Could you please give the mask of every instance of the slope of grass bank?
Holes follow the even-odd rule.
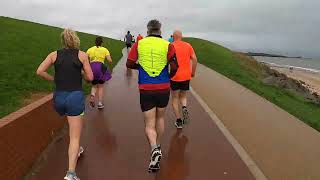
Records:
[[[53,88],[52,83],[49,83],[36,76],[35,72],[37,67],[50,52],[61,48],[60,41],[60,35],[62,29],[34,23],[4,17],[0,17],[0,118],[18,109],[21,105],[23,98],[29,95],[33,92],[50,92]],[[105,42],[104,44],[110,51],[114,61],[114,66],[122,56],[123,42],[108,38],[104,38]],[[83,33],[78,33],[81,41],[81,50],[87,50],[90,46],[94,45],[95,35]]]
[[[241,59],[246,57],[239,56],[227,49],[223,47],[208,41],[203,40],[194,38],[186,38],[185,40],[192,44],[198,56],[199,62],[214,70],[239,83],[261,96],[285,110],[298,118],[317,130],[320,131],[320,110],[319,105],[305,101],[303,97],[299,96],[288,91],[275,86],[267,85],[262,82],[263,72],[260,66],[257,66],[249,60]]]

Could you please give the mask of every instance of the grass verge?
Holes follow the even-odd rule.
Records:
[[[36,75],[35,72],[37,67],[50,52],[61,48],[60,37],[62,29],[30,22],[4,17],[0,17],[0,80],[0,118],[20,108],[23,102],[23,97],[29,97],[32,92],[50,92],[53,88],[53,84],[43,80]],[[104,37],[104,45],[109,49],[115,64],[119,61],[122,55],[123,43],[120,41]],[[94,45],[95,35],[78,32],[79,37],[81,41],[81,50],[85,51],[90,47]],[[86,85],[84,90],[88,91],[88,85]],[[52,68],[49,72],[53,72]]]
[[[305,101],[304,98],[286,90],[271,85],[267,85],[262,82],[263,72],[258,64],[246,57],[237,54],[223,47],[208,41],[195,38],[185,38],[185,41],[191,43],[197,54],[200,63],[212,69],[237,82],[244,86],[278,106],[301,120],[320,132],[320,110],[319,105]]]

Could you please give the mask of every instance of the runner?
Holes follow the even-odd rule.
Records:
[[[157,172],[160,168],[160,162],[162,155],[160,144],[162,135],[164,131],[164,118],[166,107],[167,107],[170,95],[170,76],[175,74],[177,67],[177,63],[175,60],[175,54],[173,46],[170,45],[168,41],[162,39],[161,34],[161,23],[157,20],[150,20],[147,26],[148,30],[148,36],[139,42],[134,44],[127,60],[127,68],[136,69],[139,71],[139,78],[140,100],[141,109],[144,115],[145,125],[145,132],[151,148],[151,156],[148,171],[151,172]],[[170,65],[170,74],[169,71],[168,62]],[[139,56],[139,61],[137,61]]]
[[[85,99],[82,87],[82,70],[85,79],[89,81],[93,80],[93,75],[86,52],[79,51],[80,41],[75,32],[69,29],[65,29],[61,34],[62,42],[64,48],[50,53],[44,61],[40,65],[37,70],[37,74],[47,81],[54,81],[55,85],[55,88],[53,101],[55,110],[62,116],[67,116],[69,127],[69,131],[70,141],[68,153],[69,159],[69,168],[65,177],[63,178],[66,180],[81,180],[77,177],[75,172],[77,161],[84,149],[80,145],[80,140],[83,121],[82,117],[85,107]],[[55,70],[54,77],[47,73],[47,69],[53,65]]]
[[[135,36],[133,34],[132,39],[132,44],[136,43],[135,42]]]
[[[182,129],[184,124],[187,124],[189,120],[189,115],[187,107],[187,92],[189,89],[190,79],[195,76],[195,74],[197,63],[197,58],[195,53],[192,47],[189,43],[182,41],[182,31],[175,31],[173,37],[174,35],[174,42],[170,44],[172,44],[175,48],[177,60],[179,65],[177,72],[173,78],[171,78],[172,100],[173,109],[177,119],[175,125],[178,129]],[[179,104],[182,106],[182,117],[181,117]],[[191,67],[190,59],[193,62]]]
[[[143,36],[140,34],[138,34],[137,38],[137,42],[139,42],[142,38],[143,40]]]
[[[93,108],[95,105],[95,96],[97,92],[98,105],[98,109],[103,109],[104,107],[103,101],[104,87],[104,83],[110,79],[111,78],[111,74],[106,65],[105,64],[105,60],[107,60],[110,64],[112,63],[112,59],[110,54],[107,48],[103,47],[102,46],[103,42],[103,38],[101,37],[97,37],[95,41],[96,46],[90,47],[87,51],[87,53],[90,59],[90,64],[94,75],[94,79],[92,82],[92,86],[90,100],[90,104]]]
[[[170,43],[174,42],[174,39],[172,34],[168,40]]]
[[[127,50],[128,54],[129,54],[132,44],[132,40],[133,38],[131,34],[130,35],[130,31],[128,31],[126,35],[124,40],[126,43]]]

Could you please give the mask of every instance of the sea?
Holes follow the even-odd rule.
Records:
[[[285,67],[292,67],[292,68],[305,70],[313,72],[320,73],[320,59],[314,59],[296,58],[291,58],[273,57],[255,56],[254,57],[257,61],[266,63],[274,66]]]

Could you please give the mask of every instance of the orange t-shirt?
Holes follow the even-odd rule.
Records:
[[[192,47],[189,43],[181,41],[175,41],[172,43],[175,49],[177,61],[179,66],[176,75],[172,78],[170,79],[173,81],[178,81],[178,82],[190,80],[191,78],[191,64],[190,59],[195,53]]]
[[[143,40],[143,36],[139,35],[137,37],[137,42],[141,40],[142,38]]]

